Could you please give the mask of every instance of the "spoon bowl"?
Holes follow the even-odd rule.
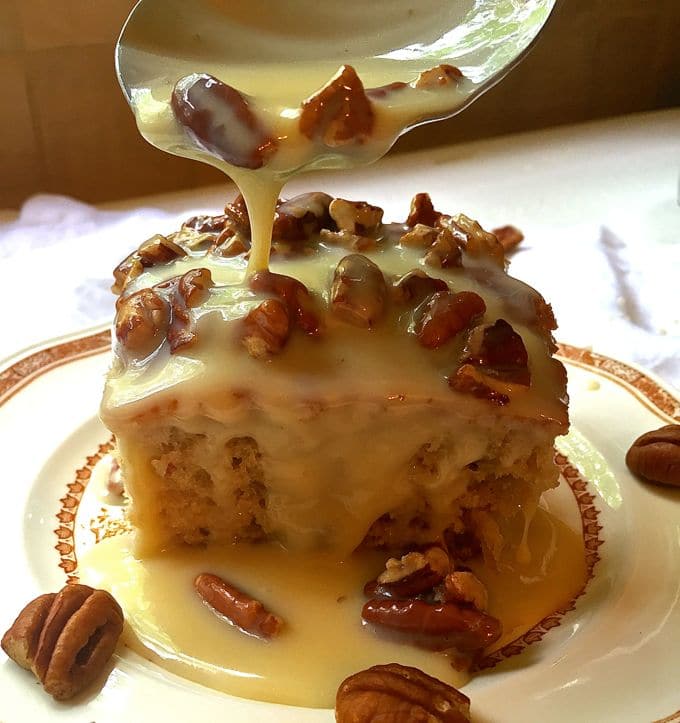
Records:
[[[409,0],[344,0],[340,3],[326,3],[315,0],[291,0],[285,3],[267,0],[139,0],[126,21],[116,47],[116,69],[122,89],[133,107],[135,91],[172,84],[182,75],[199,71],[211,73],[247,94],[256,95],[262,93],[262,78],[269,79],[268,95],[274,95],[282,108],[293,108],[325,82],[341,64],[352,64],[367,87],[412,79],[422,71],[445,62],[458,67],[471,83],[465,102],[451,109],[452,116],[507,74],[527,53],[551,14],[556,0],[421,0],[417,4]],[[295,66],[305,66],[305,72],[296,74]]]

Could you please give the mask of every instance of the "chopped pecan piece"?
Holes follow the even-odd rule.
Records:
[[[431,89],[456,84],[463,78],[463,74],[457,67],[447,64],[441,64],[425,71],[421,72],[415,83],[416,89]]]
[[[434,242],[439,234],[440,230],[423,224],[418,223],[411,229],[407,231],[400,237],[399,242],[402,246],[421,248],[429,248]]]
[[[499,319],[493,324],[480,326],[474,329],[471,333],[463,355],[462,364],[470,364],[479,368],[486,376],[506,382],[526,386],[530,385],[530,374],[528,366],[528,354],[522,338],[505,319]]]
[[[385,627],[391,630],[411,636],[415,642],[438,650],[455,649],[461,652],[473,652],[481,650],[496,641],[500,637],[502,630],[500,622],[495,618],[477,610],[452,603],[431,604],[421,599],[407,600],[371,599],[363,606],[362,617],[366,622]]]
[[[511,401],[508,395],[493,388],[488,383],[488,379],[477,368],[470,364],[463,364],[454,374],[447,377],[448,384],[453,389],[462,393],[469,394],[480,399],[484,399],[499,406],[505,406]]]
[[[169,319],[169,309],[165,301],[153,289],[143,289],[128,296],[118,299],[115,326],[116,337],[128,351],[145,356],[158,347],[165,336]]]
[[[462,267],[462,257],[460,247],[454,235],[450,229],[446,228],[440,228],[434,241],[425,255],[424,260],[427,265],[441,268]]]
[[[464,694],[415,668],[392,663],[385,665],[378,665],[350,676],[342,682],[337,692],[335,710],[337,723],[415,723],[419,721],[425,723],[470,723],[470,700]]]
[[[460,292],[455,294],[448,290],[434,293],[425,304],[421,315],[416,324],[415,333],[420,344],[430,349],[435,349],[440,347],[466,328],[475,320],[482,316],[486,310],[486,306],[482,298],[474,292]]]
[[[226,258],[237,256],[246,253],[250,251],[250,241],[240,232],[236,231],[230,227],[226,227],[216,238],[211,246],[210,252],[214,255]]]
[[[514,249],[523,241],[524,237],[521,231],[514,226],[510,225],[507,225],[493,229],[492,232],[496,237],[503,248],[506,254]]]
[[[430,590],[441,583],[450,569],[450,561],[448,555],[444,549],[438,546],[432,546],[422,551],[416,551],[408,553],[399,559],[391,558],[387,561],[385,571],[379,575],[377,579],[367,584],[364,592],[374,597],[382,597],[406,599],[413,598]]]
[[[330,303],[331,311],[342,320],[353,325],[370,328],[381,318],[384,312],[387,294],[387,289],[384,277],[378,266],[367,258],[359,254],[352,254],[341,259],[336,268],[331,288]]]
[[[140,246],[137,253],[142,264],[145,268],[160,264],[167,263],[175,259],[186,255],[186,251],[169,237],[158,234],[143,242]]]
[[[456,229],[462,232],[464,241],[464,250],[472,257],[487,256],[500,266],[504,268],[505,262],[505,256],[503,247],[494,234],[487,232],[474,220],[462,214],[459,214],[451,220],[450,225],[452,229]]]
[[[300,132],[311,140],[318,139],[329,147],[337,147],[350,144],[362,144],[371,136],[374,124],[374,114],[371,103],[364,90],[363,84],[353,68],[344,64],[332,79],[322,88],[303,102],[299,122]]]
[[[199,233],[219,233],[224,229],[229,217],[225,215],[219,215],[215,216],[205,215],[200,215],[189,218],[181,227],[191,229]]]
[[[245,235],[249,235],[250,231],[250,222],[247,208],[244,197],[239,193],[233,201],[225,206],[224,213],[233,228],[237,231],[239,231]]]
[[[419,224],[430,227],[434,227],[442,216],[442,214],[436,211],[433,206],[430,196],[426,193],[418,193],[413,198],[410,205],[410,212],[405,224],[410,227],[414,227]]]
[[[423,271],[418,269],[405,274],[393,283],[393,296],[396,301],[415,304],[419,303],[427,296],[440,292],[444,292],[448,291],[448,285],[444,280],[431,277]]]
[[[84,585],[67,585],[59,593],[40,596],[25,607],[2,639],[2,649],[23,668],[31,669],[48,693],[58,700],[70,699],[92,682],[103,670],[114,651],[123,627],[123,613],[115,599],[106,591],[93,589]]]
[[[274,240],[291,241],[302,241],[308,239],[323,228],[328,228],[332,226],[332,222],[329,212],[329,206],[333,198],[327,194],[319,192],[312,192],[299,195],[279,204],[276,209],[272,236]]]
[[[178,81],[172,94],[171,105],[176,118],[205,150],[235,166],[251,169],[261,168],[277,150],[277,141],[263,125],[251,108],[249,102],[240,92],[210,75],[202,74],[192,74]]]
[[[254,309],[250,311],[244,320],[243,325],[242,342],[251,356],[257,358],[263,358],[280,352],[287,342],[290,332],[290,322],[288,309],[285,303],[279,299],[267,299]]]
[[[314,336],[321,331],[321,320],[314,308],[313,302],[308,290],[304,284],[290,276],[273,273],[269,271],[259,271],[250,278],[249,284],[252,289],[256,291],[272,293],[281,299],[286,305],[290,319],[298,325],[304,333]]]
[[[284,625],[283,619],[267,610],[261,602],[251,597],[233,585],[213,574],[207,573],[202,573],[195,578],[194,583],[195,590],[204,602],[239,628],[248,634],[267,639],[278,636]]]
[[[469,604],[481,612],[486,612],[488,608],[488,594],[486,588],[483,584],[472,572],[468,571],[459,570],[448,574],[444,579],[443,588],[443,593],[444,601],[449,602],[454,602],[462,604]]]
[[[680,486],[680,424],[672,424],[644,434],[637,438],[630,447],[625,458],[626,464],[633,473],[648,481],[675,486]]]
[[[381,223],[383,215],[383,209],[364,202],[355,202],[335,197],[331,202],[328,209],[331,217],[340,231],[344,231],[356,235],[364,236],[375,232]]]

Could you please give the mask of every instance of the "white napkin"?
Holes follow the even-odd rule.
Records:
[[[559,322],[558,339],[621,359],[641,364],[680,388],[680,230],[661,219],[668,231],[656,229],[654,248],[647,244],[648,219],[639,216],[634,220],[604,219],[599,225],[588,222],[562,229],[545,218],[523,229],[528,237],[512,258],[511,273],[536,287],[551,302]],[[42,195],[26,201],[17,220],[0,225],[0,304],[3,332],[0,336],[0,359],[29,344],[112,319],[114,297],[110,292],[112,269],[144,239],[156,233],[169,233],[190,215],[210,210],[201,207],[174,213],[144,206],[131,211],[103,211],[65,197]]]

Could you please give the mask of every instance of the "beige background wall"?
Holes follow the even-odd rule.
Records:
[[[102,201],[220,181],[219,173],[156,151],[139,138],[130,112],[114,78],[113,47],[123,20],[135,2],[129,0],[0,0],[0,86],[2,93],[0,120],[0,208],[19,205],[28,195],[41,191],[69,194],[88,201]],[[414,131],[398,143],[400,150],[641,110],[680,105],[680,0],[563,0],[532,54],[504,81],[456,119]]]

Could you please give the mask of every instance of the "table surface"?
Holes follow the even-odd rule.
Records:
[[[423,152],[389,156],[373,166],[350,171],[317,172],[295,179],[285,189],[286,196],[317,188],[349,199],[362,199],[384,207],[386,220],[404,219],[412,195],[427,190],[441,211],[467,213],[488,228],[512,223],[522,230],[526,239],[512,259],[510,273],[535,286],[553,305],[559,324],[558,339],[651,368],[666,382],[680,387],[680,207],[678,203],[680,172],[680,108],[449,146]],[[0,358],[39,341],[110,320],[114,301],[108,290],[113,266],[150,234],[175,230],[182,219],[197,212],[217,212],[236,191],[227,185],[115,202],[93,207],[57,195],[30,198],[21,211],[0,211],[0,305],[5,309],[17,308],[16,299],[25,297],[27,265],[32,276],[30,301],[20,304],[21,314],[5,314],[6,333],[0,337]]]

